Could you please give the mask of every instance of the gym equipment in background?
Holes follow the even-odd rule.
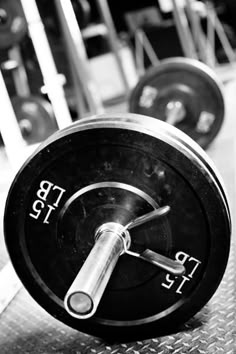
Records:
[[[207,148],[214,139],[220,130],[224,119],[225,108],[223,95],[220,82],[214,72],[204,64],[196,60],[187,58],[172,58],[164,60],[156,67],[152,67],[145,73],[131,93],[129,102],[130,108],[130,112],[150,116],[166,122],[175,126],[183,131],[196,141],[202,148]]]

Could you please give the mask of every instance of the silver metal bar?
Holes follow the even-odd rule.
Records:
[[[198,59],[198,57],[194,43],[192,36],[184,10],[180,5],[179,7],[176,0],[172,0],[173,6],[173,13],[176,26],[179,37],[183,51],[185,56],[191,58]]]
[[[142,31],[138,29],[135,34],[135,55],[136,67],[139,78],[140,77],[145,73],[144,63],[144,59],[143,40],[143,35]]]
[[[206,63],[207,62],[207,58],[206,53],[207,55],[206,48],[206,39],[201,27],[199,19],[199,17],[193,7],[193,1],[191,0],[185,0],[186,4],[186,10],[191,26],[193,38],[195,43],[198,50],[199,57],[202,61]]]
[[[96,84],[91,74],[88,61],[86,50],[83,41],[82,35],[70,0],[56,0],[55,3],[64,37],[67,43],[68,52],[71,58],[71,62],[74,67],[74,71],[76,74],[80,83],[82,83],[82,88],[88,104],[90,112],[93,114],[99,114],[104,112],[102,100],[99,94],[99,89]]]
[[[129,93],[130,88],[121,58],[118,38],[117,34],[111,14],[107,0],[97,0],[98,7],[103,21],[107,27],[108,30],[108,34],[107,32],[109,42],[114,55],[117,63],[117,66],[120,72],[120,75],[122,79],[126,95],[130,94]]]
[[[1,135],[4,143],[7,156],[11,165],[14,169],[18,169],[21,161],[22,160],[22,156],[26,147],[26,143],[23,138],[19,127],[18,122],[13,109],[11,102],[1,71],[0,72],[0,88],[1,106],[0,129]]]
[[[83,86],[79,79],[77,74],[77,70],[74,66],[70,53],[69,46],[69,44],[67,40],[63,31],[62,32],[64,41],[64,45],[66,50],[67,58],[69,65],[70,72],[71,76],[73,91],[73,95],[71,98],[75,100],[75,104],[78,117],[85,117],[88,111],[88,107],[85,101],[84,93],[83,90]],[[68,101],[68,106],[70,97],[66,96]]]
[[[135,252],[129,251],[131,240],[128,230],[128,228],[136,227],[153,219],[167,214],[170,210],[169,206],[165,206],[137,218],[129,223],[125,226],[117,223],[108,223],[104,224],[96,231],[95,238],[95,244],[92,249],[83,265],[69,289],[64,299],[64,305],[67,312],[73,317],[80,319],[86,319],[92,317],[96,311],[108,282],[121,254],[127,254],[148,262],[176,276],[181,275],[185,272],[185,267],[178,262],[162,255],[147,249],[141,254]]]
[[[146,52],[148,57],[150,60],[152,66],[157,66],[160,62],[160,61],[153,48],[145,32],[143,30],[143,46]]]
[[[68,58],[70,63],[70,67],[74,91],[75,98],[76,102],[76,108],[79,119],[85,117],[88,112],[88,107],[86,103],[86,99],[85,98],[83,88],[82,90],[83,85],[77,75],[76,70],[71,60],[71,58],[68,54]]]
[[[22,7],[28,24],[28,29],[37,57],[49,98],[51,102],[52,106],[59,129],[66,127],[72,123],[71,115],[70,114],[62,85],[60,85],[58,78],[58,74],[52,54],[41,18],[38,10],[37,5],[35,0],[21,0]]]
[[[206,8],[207,28],[207,64],[212,67],[214,68],[218,61],[217,60],[215,53],[215,17],[214,13],[210,13],[211,11],[211,3],[207,2],[206,3]]]
[[[96,311],[98,305],[117,262],[124,249],[124,242],[121,235],[120,237],[116,231],[104,230],[98,237],[93,248],[68,291],[65,297],[64,304],[67,311],[70,315],[77,318],[84,319],[91,317]]]
[[[214,67],[216,61],[214,45],[212,48],[212,43],[209,42],[208,33],[209,25],[209,21],[207,16],[207,37],[205,34],[202,28],[200,15],[199,15],[198,11],[199,11],[196,6],[197,2],[194,0],[186,0],[186,8],[188,15],[189,18],[192,25],[192,30],[194,39],[197,46],[200,59],[208,65],[212,67]],[[214,34],[214,29],[213,31],[213,36]],[[204,4],[201,5],[204,6]]]
[[[9,50],[8,54],[10,59],[16,61],[18,65],[18,66],[12,73],[15,86],[17,95],[21,97],[28,97],[30,94],[30,89],[27,75],[23,62],[19,46],[15,46]]]

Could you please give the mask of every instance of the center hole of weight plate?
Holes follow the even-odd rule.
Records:
[[[91,312],[92,312],[93,307],[93,303],[91,299],[87,294],[81,292],[77,292],[71,294],[68,300],[69,308],[70,311],[78,315],[85,315]]]
[[[71,256],[75,263],[75,269],[81,268],[94,244],[97,232],[106,225],[118,225],[122,228],[138,217],[146,214],[159,207],[153,199],[141,190],[132,186],[120,183],[112,182],[105,182],[91,185],[75,193],[66,203],[60,215],[60,221],[58,225],[58,244],[62,252],[68,253],[67,257]],[[160,253],[168,256],[171,248],[171,231],[166,217],[164,217],[157,223],[150,221],[147,225],[142,225],[134,230],[130,230],[132,249],[137,252],[142,252],[148,248]],[[157,268],[153,267],[149,264],[143,264],[139,260],[124,254],[121,258],[114,271],[115,276],[111,278],[108,286],[110,290],[116,290],[136,287],[145,282],[161,270]],[[153,234],[158,236],[153,238]]]

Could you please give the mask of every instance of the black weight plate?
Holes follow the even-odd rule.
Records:
[[[56,131],[58,129],[52,108],[49,102],[44,99],[40,97],[36,96],[22,97],[16,96],[11,99],[14,111],[16,115],[23,137],[27,142],[29,144],[33,144],[38,143],[43,141]]]
[[[79,330],[99,336],[139,338],[156,335],[187,320],[201,308],[213,294],[219,284],[227,264],[230,240],[230,217],[224,194],[217,178],[212,178],[212,170],[187,147],[189,139],[182,143],[184,135],[175,128],[149,117],[144,124],[142,118],[134,115],[101,118],[96,121],[77,123],[48,139],[26,163],[16,177],[9,194],[4,217],[5,237],[10,256],[17,272],[31,295],[51,314],[65,323]],[[184,276],[176,278],[149,264],[128,256],[121,256],[95,316],[88,320],[80,320],[73,318],[64,310],[63,299],[67,291],[93,244],[93,234],[96,227],[109,220],[125,223],[131,218],[149,211],[153,205],[171,205],[169,216],[160,221],[132,230],[131,235],[136,251],[149,248],[174,259],[177,253],[179,259],[184,260],[187,271]]]
[[[27,33],[27,24],[24,15],[23,10],[21,6],[20,1],[10,0],[0,0],[0,49],[6,49],[11,47],[20,42]]]
[[[203,148],[207,148],[217,135],[222,125],[225,111],[224,100],[219,81],[212,70],[202,63],[192,59],[186,58],[175,58],[162,61],[160,65],[149,69],[140,80],[132,92],[130,98],[130,112],[146,115],[165,121],[167,120],[167,116],[166,109],[169,102],[180,101],[183,105],[185,109],[185,117],[181,120],[176,122],[175,126],[187,134]]]
[[[168,141],[172,139],[175,139],[175,144],[179,143],[180,144],[178,148],[183,145],[184,145],[186,149],[190,151],[195,155],[195,159],[199,158],[199,169],[201,164],[206,167],[211,175],[211,177],[218,186],[221,192],[228,210],[228,214],[230,214],[229,206],[228,202],[228,198],[225,192],[224,182],[219,174],[213,162],[201,147],[188,136],[180,131],[180,129],[176,135],[176,129],[171,126],[167,125],[163,122],[159,121],[159,126],[161,126],[162,133],[166,132],[165,133],[165,140]],[[81,126],[85,124],[88,128],[88,125],[92,125],[97,122],[101,123],[102,122],[109,126],[109,115],[103,115],[80,119],[76,124]],[[140,115],[128,114],[125,115],[121,114],[116,114],[116,119],[128,121],[132,122],[134,124],[140,124]],[[148,121],[143,117],[142,125],[152,133],[153,127],[153,119],[149,119]],[[52,139],[59,138],[66,131],[73,129],[73,125],[62,130],[57,132],[56,135],[53,135]]]

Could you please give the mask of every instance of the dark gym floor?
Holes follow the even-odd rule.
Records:
[[[235,200],[236,190],[235,181],[236,153],[235,146],[236,124],[235,116],[236,108],[236,74],[229,68],[232,80],[225,85],[226,115],[224,125],[220,133],[207,152],[214,161],[224,180],[231,205],[233,228],[231,254],[226,273],[222,282],[216,293],[207,305],[192,319],[182,327],[181,331],[167,336],[129,343],[107,343],[102,340],[76,331],[58,322],[37,305],[23,288],[0,317],[0,354],[6,354],[41,353],[48,354],[55,353],[59,354],[70,353],[78,354],[82,353],[117,354],[121,353],[136,354],[140,353],[179,354],[189,353],[198,354],[214,354],[218,353],[227,354],[236,354],[236,276],[235,231],[234,227],[235,217]],[[7,255],[4,248],[2,230],[2,218],[4,202],[8,187],[12,177],[3,149],[0,153],[0,199],[1,203],[0,216],[1,220],[0,239],[0,270],[7,260]],[[125,105],[120,105],[109,109],[109,111],[125,110]]]

